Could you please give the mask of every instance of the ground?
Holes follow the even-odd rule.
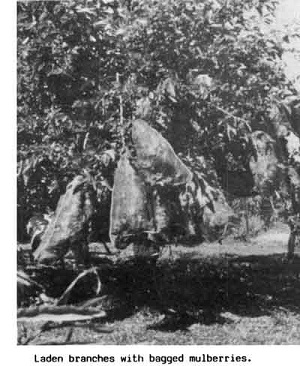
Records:
[[[204,244],[190,248],[175,246],[165,248],[156,265],[127,262],[116,271],[112,277],[103,284],[104,294],[101,309],[107,311],[107,319],[91,326],[86,324],[49,330],[44,332],[33,340],[30,344],[133,344],[180,345],[279,344],[300,344],[300,257],[296,257],[291,263],[286,260],[288,228],[281,224],[246,243],[227,238],[223,244]],[[26,323],[27,334],[33,334],[43,324],[33,323]],[[25,331],[19,323],[19,337]]]

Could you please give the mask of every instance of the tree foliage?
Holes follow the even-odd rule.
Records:
[[[203,154],[214,160],[219,156],[226,156],[226,164],[234,170],[245,163],[241,157],[246,156],[247,134],[252,129],[268,130],[269,118],[269,108],[275,96],[290,88],[282,68],[283,37],[275,37],[262,31],[261,24],[271,21],[277,3],[273,0],[140,0],[65,0],[18,2],[18,159],[27,165],[20,168],[20,177],[33,176],[40,169],[41,179],[25,186],[21,196],[26,198],[30,212],[48,207],[54,198],[50,197],[55,185],[61,190],[67,180],[77,172],[84,168],[96,173],[103,164],[101,154],[108,149],[112,149],[118,153],[122,147],[127,128],[133,118],[142,117],[164,134],[177,152],[193,161]],[[39,189],[43,191],[44,200],[34,201]],[[38,160],[47,166],[43,171]]]

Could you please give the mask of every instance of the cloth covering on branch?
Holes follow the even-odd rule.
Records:
[[[150,210],[149,197],[149,187],[146,187],[141,178],[132,167],[126,154],[124,154],[119,161],[115,174],[115,182],[112,193],[111,215],[110,224],[110,236],[111,240],[118,248],[122,248],[122,243],[126,245],[128,241],[133,234],[154,230],[152,216]],[[122,236],[122,242],[117,240],[121,234]]]
[[[188,239],[190,243],[202,241],[203,216],[204,208],[211,200],[207,197],[203,197],[202,191],[194,175],[185,164],[181,161],[165,138],[143,120],[137,120],[132,123],[131,139],[132,145],[122,156],[116,169],[112,197],[110,224],[110,237],[113,244],[120,249],[125,247],[131,242],[141,245],[146,242],[165,243],[178,239]],[[210,214],[214,215],[214,210],[211,206]],[[215,224],[213,220],[209,220],[209,224]]]
[[[96,186],[88,174],[78,176],[69,184],[65,193],[59,200],[54,216],[41,238],[41,243],[33,254],[36,261],[43,263],[52,262],[62,258],[71,248],[77,256],[85,261],[88,257],[87,243],[90,237],[89,231],[94,228],[98,233],[102,232],[105,224],[109,222],[109,236],[112,243],[116,248],[123,249],[133,242],[136,252],[141,252],[141,248],[150,248],[179,240],[190,244],[202,242],[203,234],[211,233],[217,227],[217,237],[229,219],[225,212],[229,207],[222,203],[218,207],[218,214],[214,210],[212,189],[209,184],[203,184],[205,180],[191,172],[189,168],[181,161],[165,138],[143,120],[137,120],[132,123],[131,134],[131,140],[127,145],[126,150],[121,156],[114,174],[114,182],[110,201],[97,202]],[[110,212],[106,211],[106,206],[110,206]],[[105,215],[109,216],[106,221]]]
[[[143,176],[144,181],[152,185],[159,184],[166,184],[174,186],[185,184],[192,180],[193,174],[175,153],[172,147],[169,143],[160,133],[150,126],[143,120],[134,120],[132,124],[132,134],[133,152],[136,156],[131,156],[132,162],[141,176]]]
[[[84,261],[87,259],[87,247],[86,243],[88,232],[89,221],[94,214],[96,198],[94,189],[90,181],[90,177],[80,175],[75,177],[71,183],[67,187],[65,194],[60,197],[54,216],[42,237],[40,244],[33,254],[36,261],[43,263],[51,262],[62,258],[71,247],[74,250],[80,259]]]

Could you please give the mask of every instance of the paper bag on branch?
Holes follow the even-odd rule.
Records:
[[[184,184],[192,179],[192,173],[178,157],[169,143],[161,134],[150,126],[143,120],[135,120],[132,124],[132,138],[133,148],[135,156],[132,157],[132,162],[135,166],[139,174],[142,175],[144,180],[151,185],[160,184],[180,185]]]
[[[34,257],[37,262],[44,263],[49,263],[62,258],[71,247],[80,256],[84,258],[86,253],[87,247],[85,242],[87,237],[88,223],[94,213],[95,203],[94,191],[87,177],[79,175],[75,177],[71,183],[67,187],[66,193],[60,198],[53,218],[46,230],[41,239],[41,243],[34,253]]]
[[[132,239],[133,235],[141,234],[145,232],[154,230],[153,221],[153,215],[151,212],[151,194],[148,187],[145,184],[134,168],[132,167],[126,154],[124,154],[119,161],[115,174],[114,185],[112,195],[110,222],[110,237],[113,244],[120,249],[126,247]]]

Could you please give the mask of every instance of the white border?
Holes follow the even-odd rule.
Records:
[[[191,355],[201,355],[205,353],[213,355],[247,355],[253,362],[240,363],[236,362],[233,364],[266,365],[287,365],[292,366],[300,364],[300,346],[294,346],[170,346],[103,346],[99,345],[85,346],[66,346],[62,347],[52,346],[17,346],[16,315],[16,220],[16,184],[15,180],[16,166],[16,63],[16,1],[8,0],[2,3],[1,20],[0,24],[1,28],[1,69],[1,142],[0,146],[1,170],[0,186],[1,198],[0,214],[1,232],[1,287],[0,312],[1,316],[0,345],[0,361],[2,365],[35,365],[34,354],[38,356],[51,354],[56,355],[61,355],[67,358],[69,354],[78,355],[114,355],[116,359],[115,365],[119,365],[118,358],[121,354],[125,355],[134,353],[144,355],[145,363],[139,363],[139,365],[155,364],[147,362],[148,354],[157,355],[179,355],[184,353],[186,360]],[[211,362],[204,365],[214,365],[217,363]],[[179,364],[190,365],[195,365],[185,362]],[[230,362],[217,364],[232,364]],[[296,4],[300,0],[294,0]],[[66,362],[62,364],[70,364]]]

